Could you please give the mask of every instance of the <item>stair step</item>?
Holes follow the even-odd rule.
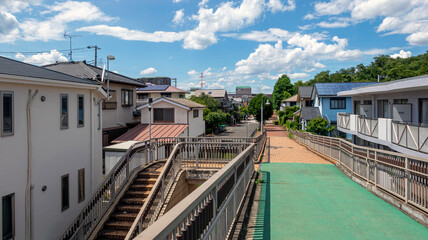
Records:
[[[126,197],[121,199],[122,202],[128,204],[132,204],[143,205],[146,199],[147,198],[140,198],[130,197]]]
[[[153,187],[155,185],[151,184],[132,184],[129,189],[133,191],[135,190],[140,191],[150,191]]]
[[[143,205],[118,205],[116,208],[117,211],[120,212],[124,212],[137,213],[141,210],[142,206]]]
[[[99,235],[98,239],[115,239],[120,240],[125,238],[128,232],[129,231],[109,229],[107,230],[102,230]]]
[[[137,216],[139,214],[137,213],[118,213],[114,212],[111,216],[111,218],[116,219],[122,221],[131,221],[133,222]]]
[[[132,191],[128,190],[126,193],[126,197],[139,198],[143,198],[147,197],[150,193],[150,191]]]
[[[158,178],[160,174],[159,172],[140,172],[138,175],[138,177],[143,178]]]
[[[133,221],[115,221],[109,220],[105,225],[106,228],[111,229],[120,230],[124,230],[129,231],[133,223]]]
[[[141,184],[155,184],[157,179],[158,178],[138,178],[134,180],[134,183]]]

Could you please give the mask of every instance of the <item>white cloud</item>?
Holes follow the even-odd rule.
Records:
[[[175,24],[179,24],[184,22],[184,9],[179,9],[181,10],[176,11],[175,15],[172,21]]]
[[[397,57],[402,58],[408,58],[412,56],[412,53],[409,51],[400,50],[400,52],[389,56],[392,58],[399,58]]]
[[[261,42],[269,42],[286,41],[292,37],[297,33],[292,33],[282,29],[276,28],[269,28],[268,30],[262,31],[252,31],[248,33],[239,34],[233,33],[227,34],[223,34],[223,36],[237,38],[235,39],[245,40],[249,40]]]
[[[27,57],[25,56],[21,53],[16,54],[15,57],[16,58],[23,61],[24,62],[36,65],[45,65],[54,63],[58,61],[67,61],[67,58],[61,53],[54,49],[55,50],[52,50],[48,53],[42,53],[34,55]]]
[[[293,0],[289,0],[287,1],[288,5],[283,4],[281,1],[282,0],[269,0],[267,3],[267,7],[273,12],[282,11],[280,12],[289,11],[295,10],[296,6],[295,1]]]
[[[193,77],[198,75],[199,73],[195,70],[191,70],[187,72],[188,75]]]
[[[224,71],[228,68],[226,66],[222,68],[222,71]]]
[[[173,0],[173,3],[179,3],[183,0]]]
[[[158,72],[157,71],[155,68],[151,67],[150,67],[146,69],[145,69],[140,72],[141,75],[150,75]]]
[[[264,85],[266,86],[262,86],[262,90],[270,90],[273,88],[269,86]]]
[[[19,33],[18,26],[19,24],[15,16],[7,12],[0,12],[0,43],[3,42],[12,42],[15,40]]]
[[[310,75],[306,73],[294,73],[290,74],[287,74],[287,76],[291,79],[299,79],[308,78]]]

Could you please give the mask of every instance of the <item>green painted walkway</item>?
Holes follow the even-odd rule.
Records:
[[[259,208],[254,235],[254,239],[380,239],[428,239],[428,229],[373,194],[348,178],[333,165],[326,164],[274,163],[262,163],[263,180]]]

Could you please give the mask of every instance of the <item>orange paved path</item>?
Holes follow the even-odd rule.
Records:
[[[270,162],[295,163],[303,163],[326,164],[331,164],[331,163],[309,150],[305,147],[292,140],[288,136],[288,132],[284,130],[284,128],[280,126],[270,125],[266,125],[265,129],[266,129],[268,137],[270,137]],[[266,157],[263,162],[267,161]]]

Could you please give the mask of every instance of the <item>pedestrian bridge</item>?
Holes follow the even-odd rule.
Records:
[[[108,239],[230,239],[239,236],[244,239],[428,239],[428,229],[423,224],[428,224],[428,161],[391,152],[357,146],[339,139],[312,135],[307,133],[293,132],[295,141],[283,136],[270,148],[270,139],[267,144],[266,156],[271,150],[274,162],[269,162],[270,156],[266,157],[261,165],[262,182],[258,186],[260,193],[251,208],[250,223],[240,230],[241,235],[232,232],[237,221],[247,192],[249,196],[251,178],[256,174],[254,162],[260,158],[265,145],[266,134],[253,138],[192,138],[156,139],[150,144],[146,142],[137,144],[130,149],[107,176],[103,184],[81,212],[73,221],[60,239],[103,239],[99,234],[114,210],[141,169],[162,163],[150,192],[122,235],[113,236]],[[191,172],[193,177],[202,177],[206,181],[166,212],[165,210],[179,174],[185,171]],[[317,164],[321,159],[329,159],[331,164]],[[199,170],[210,175],[198,174]],[[299,162],[288,161],[297,158]]]

